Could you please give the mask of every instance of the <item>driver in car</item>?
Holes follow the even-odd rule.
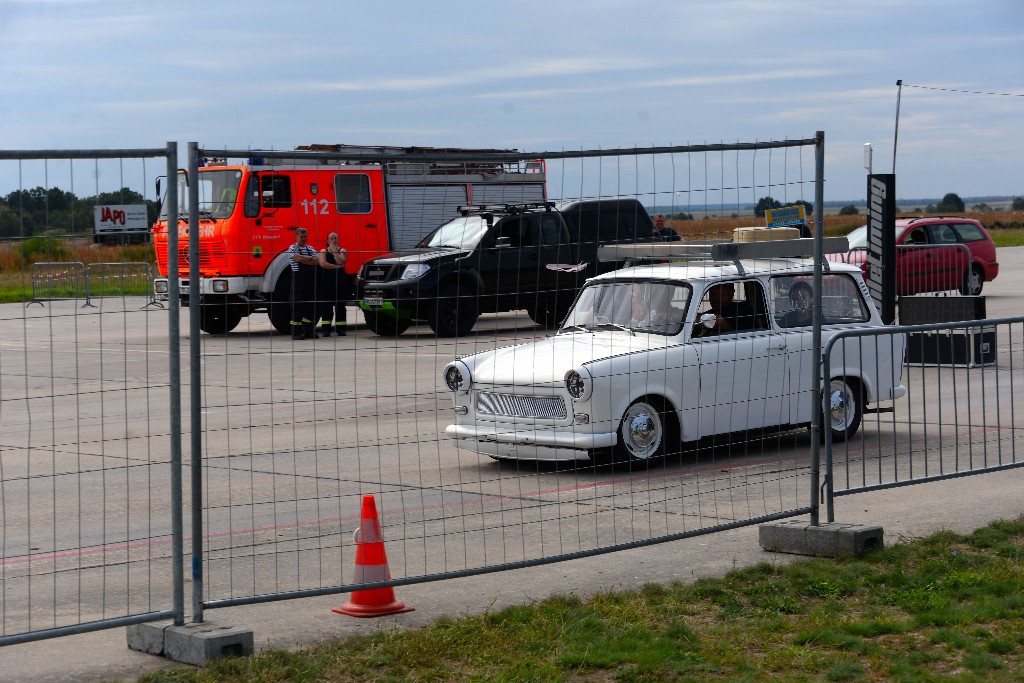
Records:
[[[732,283],[715,284],[708,289],[707,296],[710,307],[699,316],[694,332],[694,336],[708,336],[732,332],[755,329],[755,316],[753,311],[746,301],[734,301],[735,287]],[[702,321],[707,314],[714,315],[713,324],[707,325]]]

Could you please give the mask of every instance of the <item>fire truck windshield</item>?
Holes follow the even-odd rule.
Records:
[[[233,169],[200,170],[198,184],[200,218],[212,218],[216,219],[227,218],[232,214],[236,205],[242,175],[241,171]],[[179,173],[177,177],[178,185],[178,216],[187,219],[190,192],[185,173]],[[161,219],[166,219],[170,209],[165,200],[161,213]]]

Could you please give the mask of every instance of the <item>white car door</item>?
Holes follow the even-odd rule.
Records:
[[[753,329],[740,330],[692,339],[699,358],[699,420],[701,437],[782,424],[786,417],[787,402],[783,400],[786,389],[786,370],[785,345],[782,335],[772,330],[765,315],[763,291],[759,281],[735,282],[735,301],[750,306]],[[707,310],[709,303],[698,307],[698,320],[701,311]]]

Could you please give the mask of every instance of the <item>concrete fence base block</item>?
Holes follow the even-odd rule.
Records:
[[[760,525],[759,530],[759,543],[763,550],[822,557],[835,557],[841,555],[860,555],[867,551],[883,547],[883,530],[881,526],[837,523],[824,523],[814,527],[810,523],[794,520],[783,520]]]
[[[248,656],[254,653],[254,638],[251,630],[219,625],[213,622],[193,623],[177,626],[169,621],[129,626],[126,631],[129,649],[166,657],[173,661],[199,666],[209,661],[231,656]]]

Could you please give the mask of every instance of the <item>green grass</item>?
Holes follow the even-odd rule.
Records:
[[[806,559],[784,567],[763,563],[716,579],[702,579],[691,584],[647,585],[637,591],[600,594],[586,600],[563,596],[476,617],[441,619],[429,627],[408,631],[393,630],[319,645],[300,651],[266,651],[249,658],[219,660],[201,668],[181,668],[149,674],[139,680],[151,683],[172,681],[757,681],[769,679],[791,681],[1024,681],[1024,517],[1014,521],[998,521],[967,536],[944,532],[855,558]]]

